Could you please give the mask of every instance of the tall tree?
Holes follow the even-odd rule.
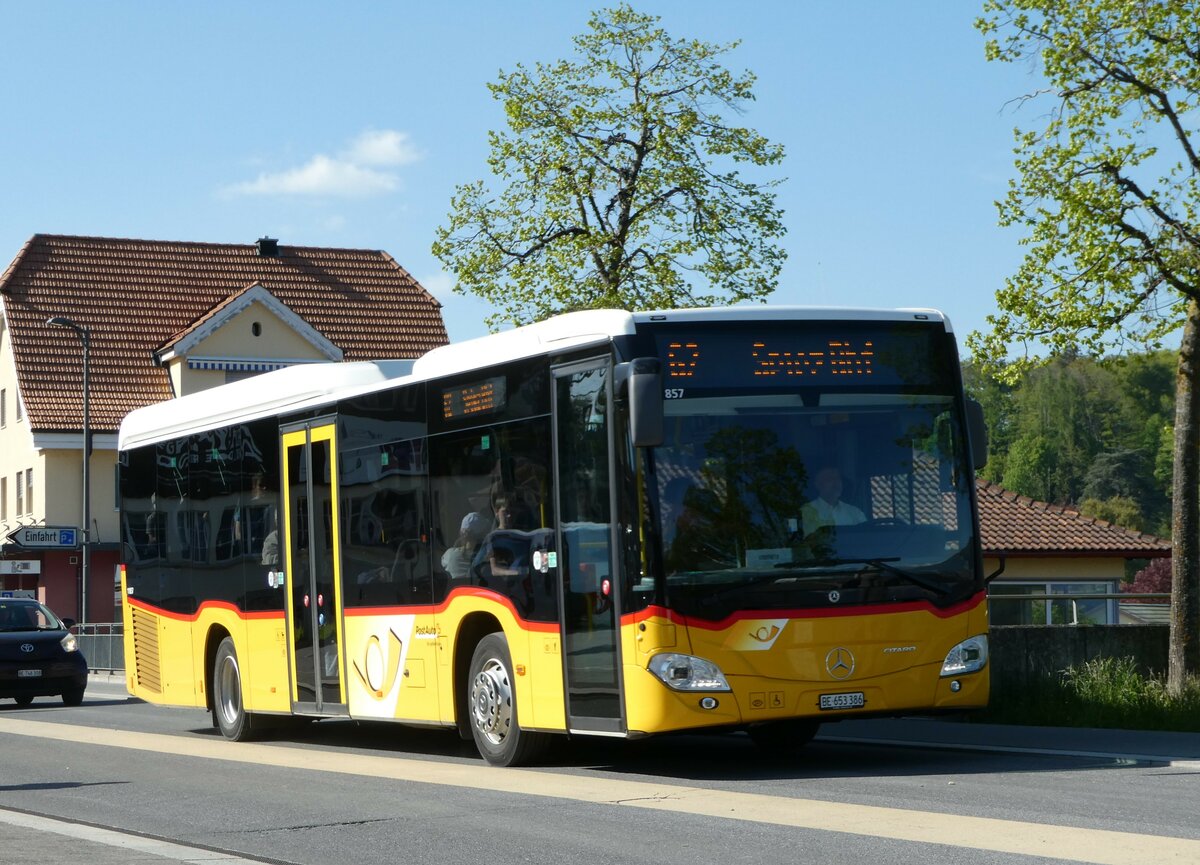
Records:
[[[432,252],[457,276],[456,292],[480,295],[499,311],[487,319],[491,327],[529,322],[566,309],[606,307],[647,308],[701,305],[766,297],[773,289],[786,252],[773,242],[786,232],[773,192],[778,179],[757,183],[744,178],[738,166],[779,164],[785,152],[754,130],[728,122],[721,111],[739,114],[754,97],[752,73],[733,74],[721,65],[722,57],[737,46],[674,38],[658,25],[659,19],[622,5],[591,14],[588,32],[575,37],[576,58],[502,73],[488,88],[505,109],[509,131],[490,132],[489,168],[504,186],[496,195],[481,180],[456,187],[447,226],[439,228]]]
[[[971,347],[983,358],[1002,359],[1014,344],[1042,343],[1057,352],[1077,345],[1097,353],[1133,342],[1157,346],[1165,335],[1184,325],[1176,376],[1175,437],[1173,476],[1173,593],[1168,684],[1177,693],[1188,674],[1200,671],[1200,392],[1197,381],[1200,343],[1200,158],[1194,120],[1200,89],[1200,10],[1195,0],[987,0],[977,26],[986,37],[987,58],[1004,62],[1038,59],[1049,88],[1028,98],[1051,102],[1043,128],[1016,132],[1018,177],[999,206],[1002,224],[1024,228],[1027,254],[1019,270],[997,294],[1001,312],[990,318],[991,333],[973,337]]]

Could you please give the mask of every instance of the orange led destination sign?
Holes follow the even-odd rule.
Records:
[[[745,349],[733,353],[727,343],[706,356],[701,339],[681,339],[668,341],[666,345],[666,363],[667,377],[672,380],[685,380],[704,376],[704,365],[719,366],[727,373],[729,363],[755,377],[799,378],[804,377],[834,378],[847,376],[864,378],[875,372],[875,342],[871,339],[828,338],[821,340],[806,340],[808,345],[802,346],[780,340],[751,339]]]
[[[498,411],[504,407],[506,396],[505,379],[502,375],[477,382],[443,389],[442,394],[443,418],[448,420],[485,414]]]

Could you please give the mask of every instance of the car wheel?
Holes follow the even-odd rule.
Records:
[[[467,703],[472,734],[478,750],[488,763],[499,766],[519,765],[533,761],[549,744],[549,735],[521,729],[517,713],[512,665],[506,639],[502,633],[492,633],[481,639],[473,654],[468,681]]]
[[[249,717],[243,706],[240,669],[234,644],[232,637],[225,637],[220,644],[214,660],[212,680],[213,711],[217,726],[225,737],[234,741],[243,741],[250,738],[250,724]]]
[[[65,706],[78,706],[82,704],[85,690],[84,688],[75,688],[63,692],[61,696],[62,701]]]
[[[34,697],[26,695],[14,697],[16,704],[21,707],[26,707],[32,704]]]

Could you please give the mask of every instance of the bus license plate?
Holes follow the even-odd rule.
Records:
[[[819,709],[824,710],[830,710],[860,708],[865,707],[865,694],[861,692],[851,692],[853,693],[821,694],[819,700]]]
[[[28,678],[41,677],[43,671],[39,669],[22,669],[17,672],[19,678]]]

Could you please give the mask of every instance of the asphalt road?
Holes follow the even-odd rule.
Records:
[[[214,733],[206,712],[151,706],[128,699],[119,683],[96,682],[77,710],[43,699],[26,710],[0,701],[0,862],[30,865],[82,861],[95,865],[136,862],[431,863],[478,861],[490,863],[744,863],[1027,863],[1052,861],[1114,863],[1200,862],[1200,737],[1007,728],[914,720],[833,725],[797,759],[782,761],[762,756],[744,735],[665,737],[631,743],[606,740],[564,744],[546,766],[519,770],[489,768],[452,733],[345,722],[316,723],[284,740],[230,744]]]

